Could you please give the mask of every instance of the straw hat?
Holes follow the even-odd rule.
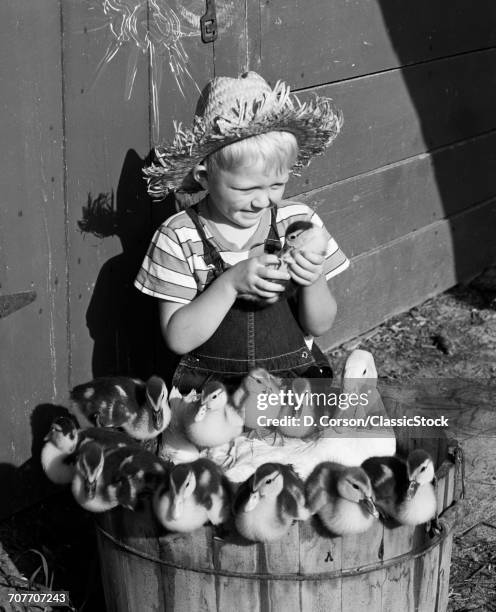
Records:
[[[144,170],[150,195],[155,199],[163,199],[170,190],[179,190],[191,193],[202,189],[191,176],[192,168],[218,149],[237,141],[271,131],[286,131],[295,134],[299,147],[299,155],[291,172],[297,175],[300,168],[308,165],[312,157],[323,153],[340,131],[343,121],[341,112],[335,108],[331,99],[317,96],[309,102],[301,103],[296,96],[290,94],[289,86],[279,80],[273,89],[261,76],[254,72],[247,72],[237,78],[217,77],[212,80],[202,98],[200,112],[195,118],[192,129],[183,129],[181,124],[174,123],[175,135],[172,144],[157,146],[154,151],[158,161]]]

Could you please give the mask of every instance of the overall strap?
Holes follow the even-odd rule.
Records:
[[[204,252],[204,259],[207,266],[213,265],[215,269],[213,273],[214,278],[215,278],[224,272],[226,268],[225,262],[223,260],[218,251],[212,243],[207,237],[203,226],[201,222],[195,206],[187,207],[185,211],[193,222],[203,244]]]
[[[277,227],[277,206],[273,205],[270,210],[271,212],[271,219],[270,228],[265,244],[264,251],[269,254],[278,253],[282,249],[282,245],[278,234]]]

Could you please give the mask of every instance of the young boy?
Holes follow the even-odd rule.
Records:
[[[283,200],[284,189],[293,168],[307,164],[312,156],[323,152],[341,129],[342,119],[328,99],[317,99],[312,104],[295,106],[285,85],[279,82],[273,90],[257,73],[249,72],[236,79],[222,77],[212,80],[206,99],[202,117],[197,117],[193,130],[186,132],[178,126],[174,145],[156,150],[161,166],[152,165],[147,171],[150,193],[157,198],[180,186],[190,191],[201,188],[207,192],[205,199],[167,219],[156,232],[135,283],[139,290],[158,298],[162,333],[169,349],[183,356],[171,382],[184,393],[213,377],[234,388],[252,368],[261,367],[280,377],[332,377],[326,357],[305,336],[321,335],[331,327],[336,313],[336,304],[325,280],[344,270],[350,263],[329,235],[326,256],[303,250],[296,254],[286,271],[275,254],[282,248],[287,228],[295,221],[309,220],[322,228],[321,219],[306,205]],[[297,288],[296,295],[288,300],[286,286],[290,278]]]

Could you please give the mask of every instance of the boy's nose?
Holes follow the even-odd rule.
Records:
[[[266,208],[271,205],[271,201],[267,192],[264,191],[258,192],[252,201],[252,206],[256,208]]]

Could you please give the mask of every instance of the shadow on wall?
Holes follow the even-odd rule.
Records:
[[[1,519],[24,507],[29,503],[60,491],[60,488],[50,482],[43,473],[41,466],[40,459],[43,440],[50,428],[52,421],[58,416],[66,415],[70,412],[66,407],[47,403],[36,406],[31,414],[30,422],[31,430],[31,457],[18,467],[7,463],[0,464],[0,482],[9,495],[2,495],[0,502],[0,519]]]
[[[494,111],[496,100],[496,37],[493,26],[496,18],[496,4],[490,0],[483,0],[475,5],[465,0],[456,0],[448,6],[443,3],[424,0],[413,3],[399,3],[392,0],[378,0],[391,42],[402,66],[402,75],[419,120],[425,149],[432,154],[432,168],[427,172],[433,172],[442,208],[434,211],[432,221],[447,219],[447,224],[434,234],[432,242],[439,242],[439,249],[433,248],[434,257],[442,258],[448,249],[453,248],[455,265],[454,275],[457,282],[467,281],[496,260],[496,243],[490,234],[496,223],[496,185],[494,169],[496,165],[496,121]],[[418,189],[422,190],[428,177],[420,175]]]
[[[118,236],[122,245],[122,253],[106,261],[98,275],[86,315],[86,320],[90,335],[94,342],[92,361],[93,376],[127,375],[146,379],[153,374],[160,374],[169,382],[178,359],[165,348],[159,328],[156,299],[145,295],[134,288],[133,283],[155,229],[168,217],[175,212],[174,198],[169,198],[160,204],[150,203],[142,173],[145,162],[134,150],[129,150],[124,161],[116,193],[101,194],[93,198],[89,195],[87,204],[83,209],[83,217],[78,223],[80,230],[102,238],[113,235]]]

